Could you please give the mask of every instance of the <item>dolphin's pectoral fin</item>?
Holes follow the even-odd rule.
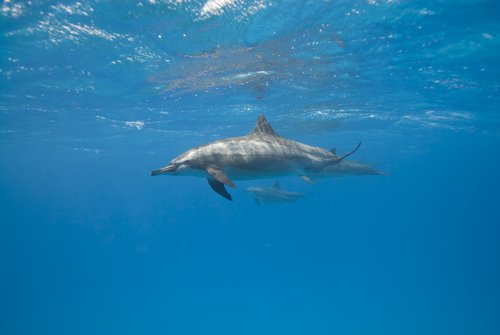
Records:
[[[302,177],[301,175],[301,179],[307,183],[310,184],[314,184],[314,181],[308,176],[303,175]]]
[[[236,185],[225,175],[223,171],[220,170],[213,167],[208,167],[207,170],[210,176],[219,182],[227,185],[235,189],[236,187]]]
[[[225,198],[231,201],[232,201],[232,198],[225,188],[224,184],[220,182],[211,176],[207,178],[209,184],[214,191]]]
[[[339,157],[338,158],[337,163],[341,162],[342,160],[356,152],[360,147],[361,146],[361,142],[359,142],[357,146],[351,151]]]
[[[276,180],[274,186],[274,188],[279,190],[280,189],[279,180]]]
[[[255,203],[258,205],[260,205],[261,204],[259,199],[258,198],[254,198]]]

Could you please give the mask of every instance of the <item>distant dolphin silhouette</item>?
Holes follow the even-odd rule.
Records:
[[[248,135],[215,141],[189,150],[174,159],[166,166],[151,172],[152,176],[164,174],[173,175],[191,175],[207,177],[209,183],[213,190],[228,200],[233,200],[224,185],[236,188],[233,180],[240,180],[262,178],[275,178],[288,175],[298,175],[306,178],[318,176],[328,176],[328,170],[335,170],[335,166],[359,149],[361,142],[351,151],[341,156],[337,156],[334,150],[329,151],[319,147],[315,147],[286,139],[276,134],[265,117],[260,115],[252,132]],[[355,168],[351,171],[356,174],[359,168]],[[348,166],[344,166],[343,170],[349,170]]]
[[[246,191],[251,193],[254,197],[255,202],[260,205],[262,202],[279,203],[291,203],[295,201],[305,194],[301,193],[281,190],[277,179],[273,187],[247,187]]]
[[[321,171],[319,173],[311,174],[310,177],[329,177],[351,175],[385,175],[386,173],[377,170],[367,165],[352,161],[347,160],[343,160],[337,164],[331,165],[326,167]]]

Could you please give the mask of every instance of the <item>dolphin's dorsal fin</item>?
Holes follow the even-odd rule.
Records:
[[[332,148],[330,151],[332,154],[336,156],[336,148]]]
[[[279,180],[276,180],[275,185],[274,183],[274,188],[279,190],[280,189]]]
[[[257,120],[257,121],[256,125],[252,132],[251,131],[250,135],[267,136],[274,136],[278,137],[279,135],[274,131],[264,115],[260,114]]]
[[[337,163],[342,161],[345,158],[351,155],[357,151],[360,147],[361,146],[361,142],[359,142],[357,146],[351,151],[337,158]]]

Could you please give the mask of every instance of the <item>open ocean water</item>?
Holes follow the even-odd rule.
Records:
[[[1,1],[0,10],[0,334],[392,334],[500,334],[500,2],[493,0],[400,1],[396,0],[281,1],[270,0]],[[149,173],[191,147],[251,131],[259,114],[264,114],[280,136],[345,153],[362,140],[362,146],[350,159],[368,164],[388,174],[381,176],[356,176],[322,179],[311,185],[296,177],[280,178],[281,188],[307,194],[293,204],[256,204],[245,187],[274,185],[275,179],[237,181],[232,203],[217,195],[202,177],[151,177]]]

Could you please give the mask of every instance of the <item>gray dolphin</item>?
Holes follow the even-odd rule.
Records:
[[[280,190],[279,182],[277,179],[273,187],[249,187],[245,190],[251,193],[254,197],[255,202],[260,205],[261,202],[280,203],[291,203],[295,201],[305,195],[302,193]]]
[[[335,176],[356,175],[384,175],[385,173],[377,170],[367,165],[352,161],[347,160],[343,160],[337,164],[329,166],[325,168],[320,172],[310,176],[313,177],[331,177]]]
[[[314,172],[302,177],[306,182],[312,182],[312,178],[337,177],[351,175],[386,175],[386,173],[382,172],[371,167],[367,165],[353,161],[347,160],[343,160],[335,164],[329,165],[325,167],[325,168],[318,172]],[[334,147],[331,151],[334,155],[336,151]]]
[[[311,176],[321,176],[321,172],[331,169],[359,149],[361,142],[351,151],[338,157],[334,150],[330,151],[324,149],[285,139],[277,134],[264,116],[260,115],[252,132],[245,136],[229,138],[212,142],[189,150],[174,159],[166,166],[151,172],[152,176],[165,174],[170,175],[190,175],[207,177],[208,182],[214,191],[229,200],[233,200],[224,185],[235,188],[234,180],[240,180],[262,178],[275,178],[288,175]]]

